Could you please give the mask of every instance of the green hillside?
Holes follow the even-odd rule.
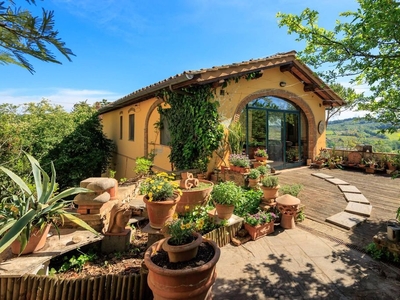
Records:
[[[352,119],[337,120],[329,122],[326,133],[327,143],[327,147],[332,148],[345,148],[349,149],[353,148],[358,144],[372,145],[373,152],[397,152],[400,148],[400,134],[399,132],[392,134],[383,134],[378,131],[385,128],[385,124],[352,118]]]

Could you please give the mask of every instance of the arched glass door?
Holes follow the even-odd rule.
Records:
[[[269,159],[273,161],[272,166],[277,169],[296,167],[304,164],[302,149],[301,131],[300,110],[291,103],[282,99],[276,97],[266,96],[254,100],[246,105],[245,113],[241,115],[242,119],[246,125],[246,152],[252,159],[254,151],[258,148],[266,148],[268,153]]]

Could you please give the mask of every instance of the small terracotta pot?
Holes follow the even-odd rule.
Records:
[[[11,245],[11,250],[13,254],[21,255],[28,254],[32,253],[39,250],[43,248],[46,242],[47,236],[50,229],[51,224],[49,224],[41,231],[38,230],[40,229],[33,229],[31,235],[27,244],[25,248],[21,253],[20,250],[21,245],[17,238]]]
[[[254,156],[254,157],[257,161],[261,161],[262,162],[267,160],[269,158],[265,157]]]
[[[163,250],[167,252],[168,253],[169,261],[172,262],[181,262],[190,260],[197,256],[198,248],[199,246],[202,242],[202,237],[199,233],[195,232],[197,233],[192,234],[197,238],[190,243],[182,245],[176,245],[178,246],[171,245],[168,243],[171,238],[171,237],[166,238],[163,244],[162,245]]]
[[[221,219],[227,220],[230,219],[233,213],[235,206],[233,205],[227,205],[219,204],[215,203],[215,205],[217,213],[218,218]]]
[[[278,186],[274,188],[270,188],[262,186],[261,187],[261,188],[263,192],[263,198],[267,200],[272,199],[278,198],[279,194],[278,192],[280,187],[278,184]]]
[[[247,230],[253,241],[264,236],[274,232],[274,221],[271,221],[271,222],[260,225],[253,226],[247,223],[244,223],[245,229]]]
[[[250,178],[248,179],[249,181],[249,187],[256,187],[258,185],[259,179],[259,178],[254,179]]]

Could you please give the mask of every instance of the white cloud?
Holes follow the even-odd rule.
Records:
[[[78,90],[66,88],[49,88],[41,90],[17,89],[0,90],[0,103],[4,103],[21,104],[31,102],[40,102],[43,98],[52,101],[50,103],[62,105],[67,111],[71,110],[74,104],[84,101],[87,101],[87,103],[92,104],[98,101],[105,99],[111,102],[122,97],[124,95],[118,95],[112,92],[105,90],[90,90],[86,89]]]

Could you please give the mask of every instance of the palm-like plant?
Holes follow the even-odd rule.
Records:
[[[64,198],[80,193],[89,192],[93,191],[83,188],[70,188],[60,193],[56,194],[57,185],[55,180],[56,176],[56,172],[53,163],[51,163],[51,179],[48,175],[40,166],[39,162],[33,157],[26,153],[31,165],[34,181],[35,191],[33,192],[25,181],[13,172],[5,167],[0,166],[0,170],[6,173],[14,182],[20,188],[21,192],[16,195],[11,195],[0,200],[0,253],[10,246],[14,240],[19,239],[21,246],[20,252],[24,250],[34,228],[40,228],[41,230],[48,224],[53,224],[59,234],[58,224],[63,223],[64,217],[93,233],[98,234],[95,230],[82,220],[65,210],[70,204],[72,200],[64,200]]]

